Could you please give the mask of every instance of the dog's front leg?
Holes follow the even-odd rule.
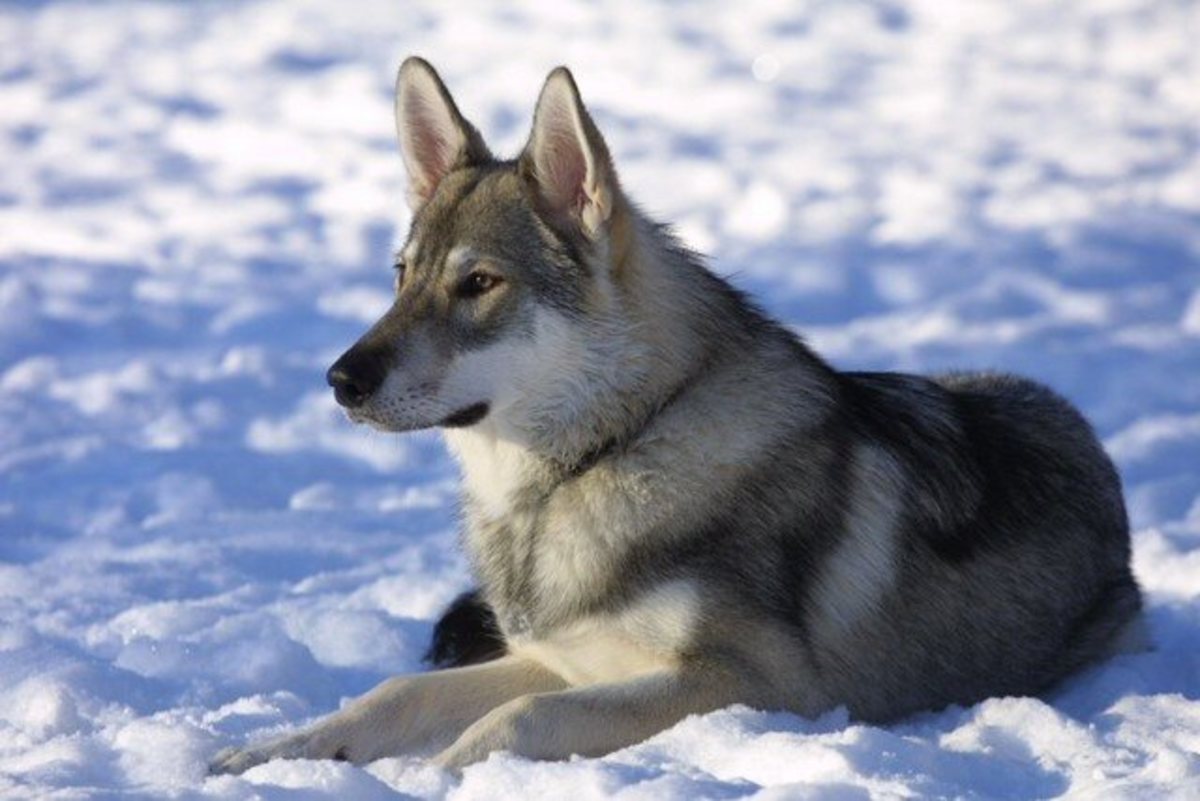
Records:
[[[739,689],[741,684],[728,673],[690,668],[642,676],[622,682],[587,686],[523,696],[497,707],[468,728],[456,742],[436,757],[438,765],[455,771],[487,757],[491,751],[503,750],[532,759],[563,759],[573,754],[599,756],[643,740],[667,728],[688,715],[707,712],[747,699]]]
[[[515,657],[505,657],[490,663],[390,679],[304,731],[260,745],[243,749],[228,749],[218,754],[210,766],[213,773],[240,773],[258,764],[277,758],[336,759],[362,764],[383,757],[444,746],[459,736],[468,726],[499,705],[525,694],[558,690],[567,685],[561,678],[534,662]]]

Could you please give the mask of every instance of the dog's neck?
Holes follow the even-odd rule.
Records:
[[[610,237],[596,257],[595,269],[601,274],[592,301],[603,313],[588,316],[586,324],[569,326],[555,335],[559,339],[573,339],[571,364],[560,374],[547,374],[545,384],[467,429],[446,431],[447,442],[462,466],[469,505],[480,508],[492,519],[507,513],[518,497],[542,494],[634,440],[659,411],[683,391],[704,365],[714,344],[707,340],[703,315],[711,309],[670,300],[695,296],[689,272],[699,269],[660,229],[626,204],[615,219]]]

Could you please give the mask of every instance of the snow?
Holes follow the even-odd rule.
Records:
[[[30,3],[0,8],[0,730],[0,796],[7,798],[763,798],[1200,798],[1200,112],[1200,6],[1181,0],[782,3],[515,2],[495,4],[271,1],[242,4]],[[435,434],[390,438],[346,423],[323,386],[323,370],[388,300],[390,252],[409,220],[390,116],[394,68],[413,51],[431,58],[498,152],[520,147],[542,77],[558,62],[571,65],[634,197],[844,368],[933,370],[974,365],[1022,372],[1048,382],[1083,407],[1121,468],[1135,531],[1135,569],[1147,592],[1154,652],[1121,657],[1076,677],[1045,699],[1001,698],[878,727],[855,725],[837,710],[816,720],[738,707],[695,718],[607,758],[540,765],[500,753],[454,778],[411,756],[363,767],[317,762],[267,763],[240,777],[205,777],[205,761],[221,747],[303,724],[393,673],[415,670],[439,608],[468,583],[454,528],[455,471]]]

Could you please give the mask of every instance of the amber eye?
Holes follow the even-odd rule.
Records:
[[[476,298],[490,291],[500,284],[504,280],[494,274],[478,271],[473,271],[461,280],[456,290],[457,296],[461,298]]]

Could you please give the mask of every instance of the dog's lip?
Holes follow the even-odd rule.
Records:
[[[438,421],[417,425],[409,425],[401,427],[397,427],[375,417],[359,408],[345,408],[344,412],[350,421],[357,424],[365,424],[379,429],[398,433],[432,427],[459,428],[467,427],[475,424],[482,420],[490,411],[490,404],[486,402],[478,402],[460,408]]]
[[[445,417],[438,425],[442,427],[453,428],[459,428],[473,425],[483,419],[491,409],[487,402],[479,402],[462,408]]]

